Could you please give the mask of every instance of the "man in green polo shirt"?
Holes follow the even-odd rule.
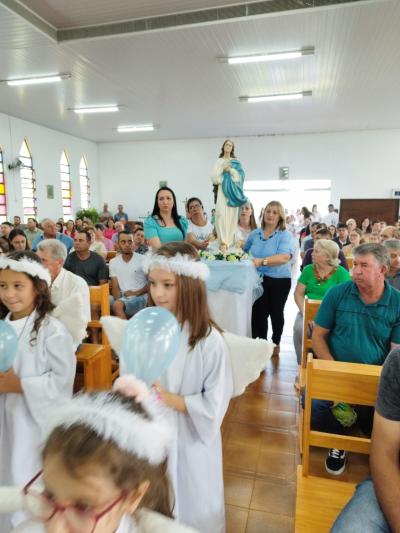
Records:
[[[313,350],[317,358],[349,362],[382,365],[391,350],[400,345],[400,292],[389,285],[384,279],[389,267],[389,259],[385,246],[370,243],[361,245],[355,249],[352,275],[353,281],[341,284],[330,289],[322,302],[316,318],[313,333]],[[313,400],[311,427],[321,431],[335,433],[344,433],[344,428],[336,419],[331,412],[332,402]],[[329,473],[336,475],[341,474],[345,468],[346,458],[344,450],[331,449],[326,460],[326,468]],[[372,413],[365,417],[365,408],[358,410],[360,425],[369,432],[372,422]]]

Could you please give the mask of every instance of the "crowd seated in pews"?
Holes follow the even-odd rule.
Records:
[[[291,265],[295,258],[295,241],[300,240],[300,253],[303,259],[302,272],[295,291],[295,300],[299,309],[293,334],[298,362],[301,354],[303,326],[302,314],[305,296],[322,301],[312,329],[312,347],[315,359],[384,366],[375,415],[370,406],[343,404],[339,415],[332,401],[313,400],[311,411],[311,429],[343,436],[350,420],[356,419],[363,432],[372,436],[371,468],[373,475],[358,487],[354,496],[336,521],[332,532],[367,530],[368,524],[378,521],[383,531],[398,531],[400,520],[398,501],[399,490],[400,406],[397,401],[400,396],[400,291],[400,231],[398,223],[388,226],[386,222],[365,218],[358,226],[354,218],[341,223],[334,206],[330,203],[327,216],[321,216],[315,204],[310,212],[306,207],[288,219],[280,202],[270,202],[262,212],[261,228],[256,227],[253,207],[249,204],[240,209],[236,241],[254,256],[254,265],[262,276],[267,300],[260,300],[253,308],[253,334],[267,338],[266,317],[271,316],[275,346],[274,355],[279,357],[279,344],[282,332],[284,307],[290,288]],[[3,258],[12,253],[32,254],[31,247],[48,273],[49,317],[63,322],[59,329],[68,340],[63,347],[74,353],[87,334],[86,328],[94,314],[90,304],[89,287],[111,284],[111,313],[126,320],[147,305],[148,283],[142,268],[143,255],[151,247],[154,251],[169,241],[189,241],[201,250],[209,245],[214,232],[199,198],[191,198],[186,207],[187,218],[178,215],[175,193],[166,186],[157,190],[152,213],[143,223],[131,222],[121,203],[113,216],[105,203],[98,223],[94,225],[88,220],[61,220],[43,219],[40,224],[32,217],[22,224],[20,216],[14,216],[13,223],[5,221],[0,226],[0,254]],[[347,457],[344,449],[331,448],[325,462],[326,470],[334,476],[344,472]],[[356,512],[361,506],[368,509],[368,513]],[[109,251],[117,254],[108,263]],[[351,280],[346,257],[351,261]]]

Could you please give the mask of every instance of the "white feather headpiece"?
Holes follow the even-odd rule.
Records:
[[[0,258],[0,270],[6,269],[8,268],[13,271],[25,273],[33,277],[37,277],[46,282],[49,287],[51,284],[51,277],[49,271],[43,266],[39,263],[26,257],[26,258],[17,261],[13,259],[7,258]]]
[[[194,260],[192,256],[179,254],[169,258],[162,255],[158,255],[156,252],[147,254],[144,256],[142,265],[143,270],[147,275],[152,268],[159,268],[180,275],[186,276],[204,281],[206,281],[210,274],[208,266],[203,262]]]
[[[148,391],[148,397],[141,399],[141,403],[149,417],[148,419],[138,413],[133,412],[128,406],[122,402],[120,397],[109,392],[101,392],[90,394],[79,394],[71,400],[50,413],[46,437],[51,433],[53,429],[60,426],[67,429],[74,425],[83,425],[94,431],[101,439],[113,441],[120,449],[146,460],[151,464],[158,465],[166,459],[172,440],[171,427],[166,416],[166,410],[153,394]]]

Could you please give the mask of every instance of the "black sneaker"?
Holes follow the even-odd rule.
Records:
[[[334,449],[330,449],[327,457],[325,461],[325,466],[328,473],[332,475],[338,475],[342,474],[345,468],[346,462],[346,453],[344,450]]]

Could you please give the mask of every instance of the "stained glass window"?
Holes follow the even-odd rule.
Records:
[[[70,219],[72,215],[72,190],[71,185],[70,166],[65,150],[62,154],[60,161],[60,176],[61,182],[62,204],[62,211],[64,220]]]
[[[3,156],[1,149],[0,150],[0,223],[6,221],[7,219],[7,211],[6,192],[4,175]]]
[[[25,223],[29,217],[37,218],[37,208],[36,185],[35,172],[34,172],[32,156],[25,138],[20,148],[19,158],[23,165],[20,170],[23,206],[23,218]]]
[[[80,161],[80,178],[81,200],[81,208],[86,209],[90,207],[90,184],[88,174],[88,169],[85,158],[83,155]]]

